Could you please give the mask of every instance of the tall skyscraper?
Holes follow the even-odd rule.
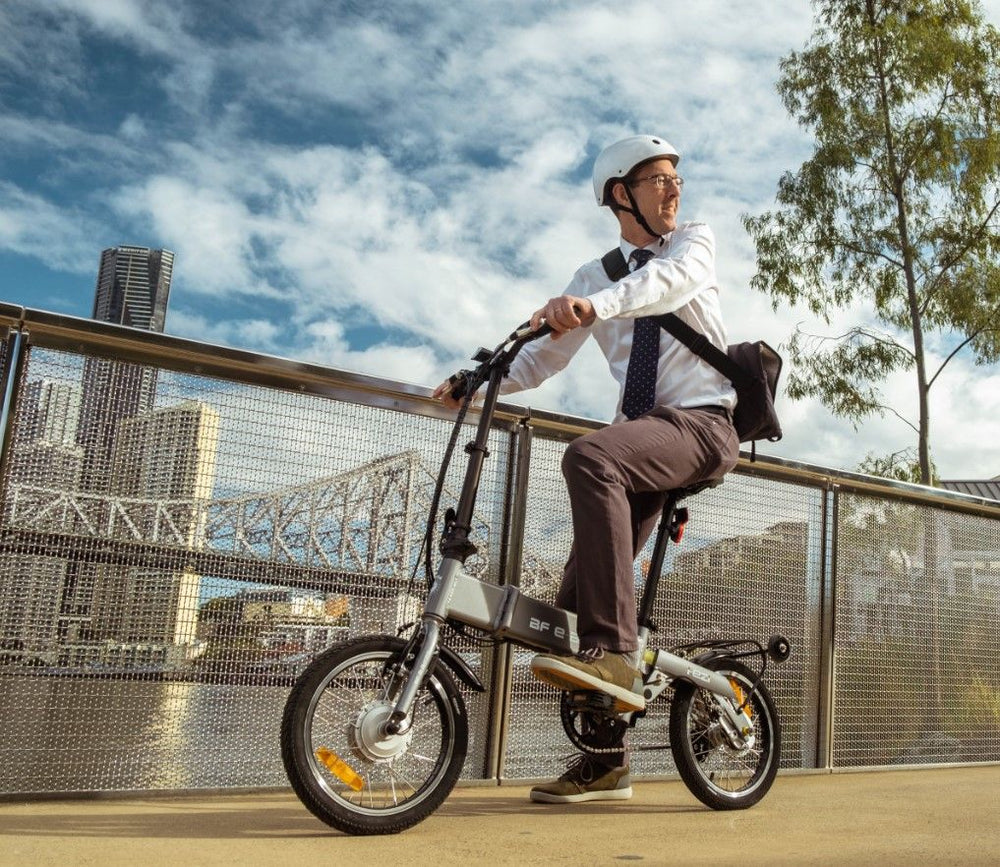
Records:
[[[93,312],[94,319],[157,332],[163,332],[173,267],[174,255],[172,251],[130,246],[121,246],[107,249],[102,252],[96,288]]]
[[[85,449],[83,489],[94,491],[106,490],[119,422],[153,410],[157,375],[154,368],[104,358],[88,357],[85,362],[83,377],[83,399],[76,441]],[[170,251],[130,246],[122,246],[102,251],[96,286],[93,319],[151,331],[163,332],[175,254]]]
[[[84,360],[79,418],[75,440],[82,449],[82,467],[76,490],[104,495],[110,491],[116,442],[124,422],[150,413],[154,410],[158,372],[157,368],[89,354]],[[171,251],[132,246],[120,246],[102,251],[95,289],[93,319],[155,332],[163,332],[175,255]],[[93,638],[94,597],[101,592],[99,566],[84,562],[71,562],[64,586],[61,604],[61,621],[64,640],[71,642],[77,639],[85,642]]]

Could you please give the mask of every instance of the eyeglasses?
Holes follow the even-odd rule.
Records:
[[[657,190],[665,190],[670,184],[675,184],[679,190],[684,186],[684,180],[681,176],[662,174],[663,173],[635,179],[629,183],[633,186],[646,181],[651,181]]]

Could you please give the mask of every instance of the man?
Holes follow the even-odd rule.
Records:
[[[620,225],[620,248],[632,272],[614,283],[597,258],[579,269],[563,294],[550,299],[530,317],[533,328],[545,321],[554,329],[553,337],[528,344],[515,359],[503,390],[507,393],[535,387],[565,366],[589,336],[596,338],[621,389],[614,424],[574,440],[566,450],[562,464],[570,498],[574,540],[555,603],[576,613],[581,652],[577,657],[537,655],[531,665],[536,677],[562,690],[595,690],[611,696],[618,712],[640,711],[645,705],[635,656],[638,647],[633,562],[656,523],[666,491],[724,475],[736,465],[740,444],[731,420],[736,397],[730,381],[647,318],[672,311],[724,351],[727,343],[719,307],[714,261],[714,236],[706,224],[677,222],[683,180],[676,173],[680,155],[665,139],[641,134],[606,147],[594,163],[593,180],[597,204],[611,208]],[[532,789],[532,800],[558,803],[629,798],[632,794],[623,746],[603,763],[590,756],[580,757],[558,781]],[[445,382],[433,393],[448,405],[456,405]]]

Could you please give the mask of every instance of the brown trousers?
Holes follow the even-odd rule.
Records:
[[[736,465],[740,451],[736,431],[726,417],[704,410],[657,407],[642,417],[605,428],[574,440],[563,455],[562,470],[568,487],[573,521],[574,541],[555,603],[577,614],[581,650],[598,647],[619,653],[637,650],[637,618],[633,562],[655,526],[668,490],[723,476]]]

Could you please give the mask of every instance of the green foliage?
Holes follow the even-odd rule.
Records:
[[[757,247],[758,271],[751,285],[771,295],[775,309],[783,303],[800,303],[829,324],[836,310],[863,302],[882,329],[863,327],[829,340],[834,348],[819,347],[798,333],[790,345],[795,372],[788,382],[791,397],[817,397],[835,413],[857,422],[869,414],[886,410],[879,387],[889,373],[906,369],[914,372],[920,413],[911,425],[917,433],[921,481],[930,481],[928,392],[940,370],[962,349],[968,348],[979,363],[1000,359],[1000,334],[996,325],[1000,306],[1000,33],[982,21],[978,4],[969,0],[818,0],[816,26],[808,46],[783,58],[777,89],[789,113],[815,135],[814,153],[796,172],[787,172],[779,181],[775,211],[742,218]],[[937,371],[928,371],[924,336],[932,331],[949,344]]]
[[[873,413],[885,412],[878,389],[868,383],[878,382],[894,371],[905,368],[913,362],[913,352],[896,342],[891,335],[879,334],[872,329],[854,328],[845,334],[832,338],[808,334],[797,328],[788,345],[793,368],[788,380],[787,393],[794,399],[818,397],[836,414],[850,419],[857,426],[860,421]]]
[[[920,466],[915,450],[911,449],[905,449],[886,456],[878,456],[870,452],[857,468],[860,472],[883,478],[914,483],[920,483]],[[932,466],[932,483],[936,483],[938,478],[936,469]]]

